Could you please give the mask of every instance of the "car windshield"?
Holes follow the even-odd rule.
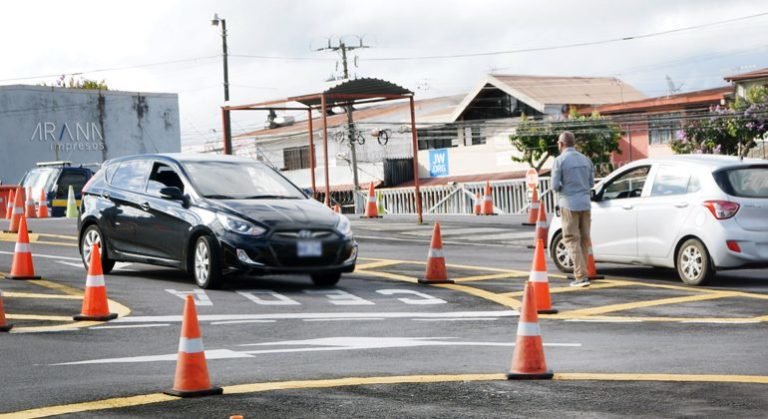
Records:
[[[715,173],[715,177],[718,184],[725,192],[733,196],[749,198],[768,198],[768,166],[756,166],[743,168],[730,169]]]
[[[33,188],[33,190],[38,191],[41,189],[48,190],[53,179],[56,169],[46,168],[36,168],[38,169],[33,169],[26,175],[21,183],[22,186],[28,188]]]
[[[211,161],[184,162],[184,167],[197,190],[203,197],[215,199],[305,199],[304,194],[293,184],[269,168],[259,163]]]

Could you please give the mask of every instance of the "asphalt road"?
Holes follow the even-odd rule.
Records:
[[[68,413],[73,417],[227,417],[233,414],[256,417],[594,417],[765,416],[768,406],[768,362],[765,349],[768,318],[768,279],[763,271],[726,272],[713,287],[687,288],[669,271],[639,267],[598,266],[606,278],[585,289],[568,289],[566,280],[548,264],[553,305],[560,313],[540,316],[547,366],[555,372],[555,380],[515,382],[505,380],[514,348],[521,293],[531,265],[531,229],[520,227],[520,217],[441,217],[449,275],[456,285],[418,285],[416,280],[424,271],[433,220],[419,227],[408,217],[377,220],[352,220],[361,249],[357,272],[345,276],[335,289],[316,289],[307,277],[232,278],[223,290],[201,291],[182,272],[136,264],[120,264],[106,279],[111,308],[122,316],[107,323],[74,323],[70,316],[79,313],[85,274],[77,252],[73,220],[30,220],[35,269],[43,281],[0,280],[12,333],[0,335],[0,365],[4,379],[0,391],[0,417],[29,417]],[[198,399],[179,399],[159,394],[172,388],[184,296],[194,294],[212,383],[224,387],[225,395]],[[9,272],[14,244],[12,236],[0,236],[0,273]]]

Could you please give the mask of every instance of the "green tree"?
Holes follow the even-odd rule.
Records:
[[[599,176],[611,172],[610,157],[612,152],[620,153],[619,142],[621,138],[621,131],[618,125],[602,117],[597,113],[587,116],[580,116],[572,113],[566,121],[535,121],[523,116],[516,129],[515,134],[509,136],[511,144],[520,151],[523,155],[511,157],[514,161],[527,163],[532,167],[539,171],[550,157],[556,157],[559,153],[557,146],[558,136],[564,131],[572,131],[576,137],[578,150],[591,159],[597,170]]]
[[[751,148],[756,145],[755,139],[763,137],[768,131],[768,87],[764,86],[750,89],[747,93],[746,98],[739,98],[726,106],[716,106],[711,108],[705,117],[688,120],[684,124],[676,139],[671,142],[671,147],[674,152],[679,154],[696,153],[733,155],[746,156]]]

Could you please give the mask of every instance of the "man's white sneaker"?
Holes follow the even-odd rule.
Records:
[[[581,279],[577,279],[571,282],[570,283],[570,287],[587,287],[591,284],[588,278],[583,278]]]

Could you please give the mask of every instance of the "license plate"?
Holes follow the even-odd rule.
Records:
[[[318,241],[298,241],[297,244],[297,255],[300,257],[318,257],[322,255],[322,242]]]

